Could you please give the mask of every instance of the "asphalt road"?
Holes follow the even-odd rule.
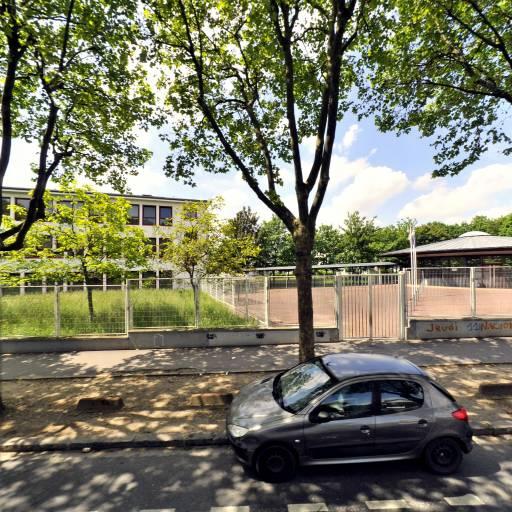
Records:
[[[472,454],[467,457],[458,473],[449,477],[432,476],[415,462],[312,468],[302,470],[294,481],[280,484],[270,484],[259,481],[242,469],[227,447],[180,449],[131,450],[78,453],[0,454],[0,508],[1,512],[94,511],[239,512],[333,512],[380,510],[462,511],[467,510],[512,511],[512,436],[497,438],[479,438]]]

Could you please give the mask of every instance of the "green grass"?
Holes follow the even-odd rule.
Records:
[[[86,291],[60,292],[61,337],[83,334],[125,333],[124,291],[118,290],[93,290],[93,298],[95,313],[93,321],[89,320]],[[193,296],[191,290],[162,290],[139,289],[130,291],[133,328],[156,327],[194,327]],[[0,337],[16,336],[55,336],[54,297],[53,291],[46,294],[33,294],[4,296],[0,298]],[[226,306],[203,293],[201,297],[201,327],[229,327],[254,325],[254,321],[234,313]]]

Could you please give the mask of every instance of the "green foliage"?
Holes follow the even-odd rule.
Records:
[[[313,253],[314,264],[332,264],[342,262],[344,248],[345,246],[343,233],[338,229],[330,225],[320,225],[316,231]]]
[[[260,248],[260,252],[256,261],[255,265],[259,267],[295,265],[295,252],[293,240],[291,235],[281,220],[274,215],[271,220],[263,222],[259,230],[257,242]]]
[[[36,173],[32,203],[25,220],[0,233],[0,245],[13,233],[18,235],[3,250],[14,250],[20,247],[30,226],[45,215],[43,196],[49,178],[72,178],[81,174],[100,184],[109,183],[119,190],[123,190],[127,175],[136,173],[149,156],[149,152],[138,145],[136,129],[147,129],[149,123],[160,123],[154,107],[154,98],[146,79],[147,68],[139,61],[143,51],[138,14],[139,3],[135,0],[36,0],[28,2],[7,0],[0,5],[0,76],[2,80],[2,146],[0,154],[0,184],[12,165],[17,166],[17,162],[10,162],[10,143],[15,137],[37,145],[39,154],[31,169]]]
[[[46,201],[51,207],[48,211],[46,222],[38,221],[28,235],[24,248],[18,251],[5,253],[6,262],[2,264],[12,269],[13,265],[30,273],[23,280],[40,280],[44,278],[48,281],[89,282],[94,277],[99,278],[104,272],[110,278],[124,277],[131,268],[147,268],[152,249],[142,229],[127,225],[129,204],[126,200],[120,197],[116,199],[87,187],[81,188],[72,184],[61,187],[61,193],[57,195],[46,194]],[[51,244],[52,238],[55,242],[55,249]]]
[[[136,20],[138,3],[134,0],[63,0],[20,2],[8,0],[0,11],[0,73],[5,77],[9,55],[9,37],[15,29],[18,33],[20,48],[23,52],[18,68],[12,103],[14,136],[39,144],[47,127],[48,109],[54,103],[59,111],[51,144],[56,153],[65,153],[61,172],[67,172],[72,176],[82,172],[89,177],[121,186],[123,176],[139,167],[149,155],[137,147],[134,127],[148,120],[151,114],[152,95],[145,79],[146,72],[137,61],[137,44],[141,44],[139,29]],[[71,22],[68,28],[65,23],[69,14]]]
[[[150,2],[145,14],[159,44],[157,56],[159,62],[172,73],[173,81],[162,79],[167,95],[167,104],[171,112],[180,112],[170,119],[174,130],[169,142],[172,153],[167,160],[166,173],[190,183],[194,181],[194,171],[200,168],[217,174],[240,169],[227,152],[207,116],[203,115],[201,102],[205,102],[211,109],[226,138],[253,176],[271,174],[278,185],[281,179],[278,161],[292,162],[288,131],[285,127],[287,71],[275,25],[274,4],[265,0],[220,2],[213,0],[197,2],[192,0],[172,1],[155,0]],[[326,29],[331,11],[330,2],[301,2],[286,6],[291,20],[297,7],[301,20],[292,29],[296,38],[293,42],[295,110],[301,113],[298,126],[300,139],[315,135],[329,61]],[[347,56],[343,67],[338,116],[346,109],[346,101],[354,76]],[[273,190],[274,200],[279,201],[277,192]]]
[[[232,229],[235,236],[241,238],[246,237],[250,237],[257,239],[260,227],[258,215],[249,207],[244,206],[234,217],[228,221]]]
[[[371,243],[372,250],[376,253],[377,256],[385,252],[397,250],[405,248],[409,246],[409,226],[415,222],[410,219],[402,219],[396,223],[396,224],[377,228],[374,239]]]
[[[248,261],[258,255],[259,250],[252,236],[239,237],[235,226],[230,222],[220,221],[217,211],[222,205],[220,198],[208,201],[185,203],[173,219],[173,228],[171,232],[163,234],[164,249],[161,255],[162,260],[171,262],[177,271],[187,273],[192,282],[197,281],[206,275],[217,275],[223,273],[239,273],[244,269]]]
[[[342,262],[347,263],[370,262],[375,260],[377,255],[375,249],[371,246],[376,235],[377,229],[373,218],[369,219],[360,215],[358,211],[348,214],[342,227],[343,235],[343,243]]]
[[[368,21],[368,37],[362,51],[360,87],[363,113],[375,113],[377,124],[381,129],[407,132],[416,126],[425,137],[436,136],[434,144],[436,169],[434,175],[454,175],[478,159],[492,144],[499,144],[505,154],[512,153],[512,140],[504,125],[512,105],[512,59],[511,0],[439,0],[435,2],[420,0],[386,0],[379,3]]]

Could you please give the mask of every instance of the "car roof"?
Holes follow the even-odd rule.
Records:
[[[359,376],[381,374],[398,374],[426,376],[426,373],[413,363],[405,359],[386,355],[376,354],[346,353],[336,353],[326,355],[320,358],[330,373],[339,381],[352,377]]]

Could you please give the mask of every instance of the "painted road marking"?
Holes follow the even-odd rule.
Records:
[[[167,508],[163,509],[146,509],[139,511],[142,512],[175,512],[175,508]]]
[[[250,507],[248,506],[226,506],[222,507],[211,507],[210,512],[250,512]]]
[[[471,494],[467,494],[467,495],[455,497],[445,497],[444,499],[449,505],[454,506],[475,506],[484,505],[484,503],[478,496]]]
[[[288,504],[288,512],[328,512],[327,504],[323,503],[310,503],[306,504]]]
[[[369,510],[391,510],[398,509],[411,508],[410,504],[404,499],[398,500],[382,500],[366,501],[365,504]]]

